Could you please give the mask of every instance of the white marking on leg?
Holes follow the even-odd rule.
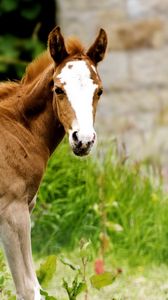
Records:
[[[35,294],[34,300],[42,300],[43,299],[41,295],[40,294],[40,289],[39,286],[35,287],[34,295]]]
[[[89,69],[85,61],[71,61],[66,64],[59,75],[58,74],[58,79],[64,84],[64,88],[66,92],[69,101],[76,115],[76,119],[72,125],[73,126],[72,130],[77,130],[82,137],[86,137],[86,136],[90,137],[95,132],[93,128],[93,105],[92,105],[94,93],[97,87],[97,83],[96,85],[91,78],[91,74]]]

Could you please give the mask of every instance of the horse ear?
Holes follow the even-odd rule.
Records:
[[[62,60],[68,56],[68,54],[65,46],[64,39],[61,33],[60,27],[58,26],[56,26],[50,33],[48,39],[48,43],[49,49],[51,56],[57,65],[58,64],[62,61]]]
[[[95,41],[92,46],[91,46],[87,52],[87,56],[89,56],[91,60],[95,63],[95,65],[99,62],[104,58],[104,56],[107,46],[107,35],[104,29],[100,29],[99,33]]]

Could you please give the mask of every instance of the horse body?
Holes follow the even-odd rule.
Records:
[[[31,249],[30,226],[30,214],[35,204],[36,196],[48,159],[63,138],[66,132],[69,134],[69,139],[72,149],[76,155],[87,155],[89,152],[95,140],[95,132],[93,128],[93,124],[98,98],[100,96],[101,82],[96,70],[96,64],[103,58],[105,51],[107,42],[105,32],[101,30],[98,37],[85,55],[82,48],[78,46],[72,48],[69,54],[64,43],[64,40],[60,32],[60,28],[56,27],[49,35],[49,49],[50,55],[47,53],[43,54],[38,60],[30,64],[23,79],[18,83],[3,83],[0,87],[0,168],[1,175],[0,180],[0,234],[16,288],[17,296],[18,300],[41,300],[40,289],[33,265]],[[79,104],[79,98],[83,98],[81,104]],[[83,111],[84,118],[80,112]],[[84,103],[86,97],[86,105]]]

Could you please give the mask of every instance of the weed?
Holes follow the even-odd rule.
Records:
[[[50,161],[39,192],[38,204],[33,215],[33,239],[34,251],[43,254],[58,253],[64,249],[71,250],[75,248],[78,244],[79,240],[83,237],[92,241],[96,253],[101,248],[101,256],[107,255],[112,253],[114,257],[130,258],[130,263],[136,263],[143,260],[147,261],[168,262],[168,250],[167,246],[168,226],[168,211],[167,198],[163,193],[161,187],[154,185],[152,176],[149,177],[148,166],[141,163],[132,163],[127,159],[118,156],[115,145],[113,144],[113,149],[105,150],[83,160],[75,157],[70,153],[69,146],[66,142],[60,145]],[[44,235],[47,242],[44,244]]]

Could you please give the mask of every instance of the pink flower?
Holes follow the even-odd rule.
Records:
[[[95,261],[94,268],[96,274],[100,274],[104,273],[105,269],[104,271],[104,263],[103,259],[98,259]]]

